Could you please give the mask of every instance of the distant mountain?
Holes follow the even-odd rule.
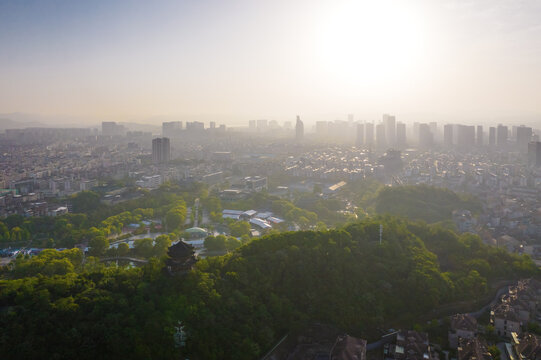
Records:
[[[11,128],[45,127],[80,128],[97,127],[98,123],[88,118],[73,116],[54,116],[26,113],[15,112],[13,113],[0,113],[0,131]]]
[[[31,120],[27,121],[22,121],[18,119],[16,121],[11,115],[13,114],[0,114],[0,131],[4,131],[7,129],[28,128],[29,127],[46,127],[48,126],[40,122]]]

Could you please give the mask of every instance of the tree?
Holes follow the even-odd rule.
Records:
[[[247,244],[251,239],[249,235],[242,235],[240,239],[242,243],[243,244]]]
[[[153,254],[154,247],[153,246],[153,240],[150,238],[145,238],[143,239],[139,239],[135,240],[134,245],[134,252],[139,256],[146,258],[150,258]]]
[[[109,242],[107,238],[103,236],[97,236],[95,237],[89,241],[89,248],[90,246],[89,253],[93,256],[100,256],[104,254],[106,250],[109,246]]]
[[[301,229],[307,229],[309,225],[310,222],[309,221],[306,217],[302,216],[298,218],[298,222]]]
[[[73,208],[73,213],[88,213],[94,211],[99,208],[101,204],[100,201],[100,196],[98,193],[91,191],[83,191],[76,194],[71,197],[71,201]]]
[[[209,251],[224,251],[227,249],[226,242],[227,238],[223,235],[219,235],[215,237],[213,236],[209,236],[205,239],[204,244],[205,248]]]
[[[205,201],[206,207],[209,212],[219,213],[222,211],[222,207],[221,202],[219,198],[215,196],[209,196]]]
[[[124,257],[129,255],[130,249],[128,244],[124,242],[119,244],[118,243],[117,254],[119,256]]]
[[[154,249],[154,256],[158,257],[162,257],[167,255],[167,252],[172,242],[169,236],[167,235],[159,235],[155,240]]]
[[[11,233],[10,237],[11,241],[24,241],[29,239],[30,238],[30,234],[28,231],[17,226],[11,229]]]
[[[233,250],[241,246],[242,244],[242,242],[236,238],[232,236],[228,236],[226,240],[226,246],[227,250]]]
[[[250,233],[250,229],[251,227],[249,223],[245,221],[238,221],[230,224],[229,227],[232,236],[236,237],[240,237],[244,235],[249,235]]]
[[[497,345],[491,345],[493,346],[489,346],[488,349],[489,353],[492,355],[493,359],[499,359],[501,354],[501,352]]]
[[[169,231],[174,231],[179,229],[183,225],[186,218],[186,209],[185,205],[183,201],[180,201],[177,205],[167,212],[165,219],[167,227]]]
[[[319,231],[323,231],[327,230],[327,227],[325,223],[321,221],[318,221],[316,225],[316,230]]]

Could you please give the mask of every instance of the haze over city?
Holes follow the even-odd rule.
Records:
[[[353,112],[358,120],[371,121],[390,111],[403,121],[455,121],[485,123],[500,121],[534,126],[541,109],[536,86],[541,82],[541,4],[537,1],[498,0],[494,1],[347,1],[298,1],[196,1],[90,1],[0,1],[0,112],[3,118],[18,117],[10,113],[29,114],[47,124],[95,125],[104,120],[160,124],[164,120],[218,121],[233,125],[244,125],[248,119],[268,118],[281,121],[292,120],[298,112],[308,122],[343,118]]]
[[[418,0],[132,1],[0,0],[0,359],[319,360],[541,360],[541,3],[537,0]]]

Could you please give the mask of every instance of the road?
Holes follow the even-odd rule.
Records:
[[[493,299],[487,304],[476,311],[468,313],[470,315],[476,318],[478,318],[493,305],[499,301],[501,295],[508,291],[509,285],[505,285],[498,289]],[[366,350],[368,351],[380,348],[386,343],[389,342],[389,338],[393,338],[387,334],[379,340],[373,343],[367,344]],[[437,320],[440,324],[445,318],[441,318]],[[447,316],[452,315],[451,313]]]
[[[194,223],[193,227],[197,227],[199,222],[199,205],[200,201],[199,198],[196,198],[194,204],[194,212],[195,210],[194,217]]]
[[[100,262],[113,261],[117,261],[122,260],[145,264],[148,263],[148,260],[141,259],[137,258],[127,257],[105,257],[107,258],[102,258],[101,257]]]

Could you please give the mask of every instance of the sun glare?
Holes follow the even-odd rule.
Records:
[[[365,85],[374,86],[387,84],[409,79],[421,67],[426,56],[425,51],[426,32],[423,28],[423,20],[416,8],[404,5],[402,1],[348,1],[337,6],[326,14],[318,41],[320,64],[328,76],[334,77],[340,82],[353,85]]]

